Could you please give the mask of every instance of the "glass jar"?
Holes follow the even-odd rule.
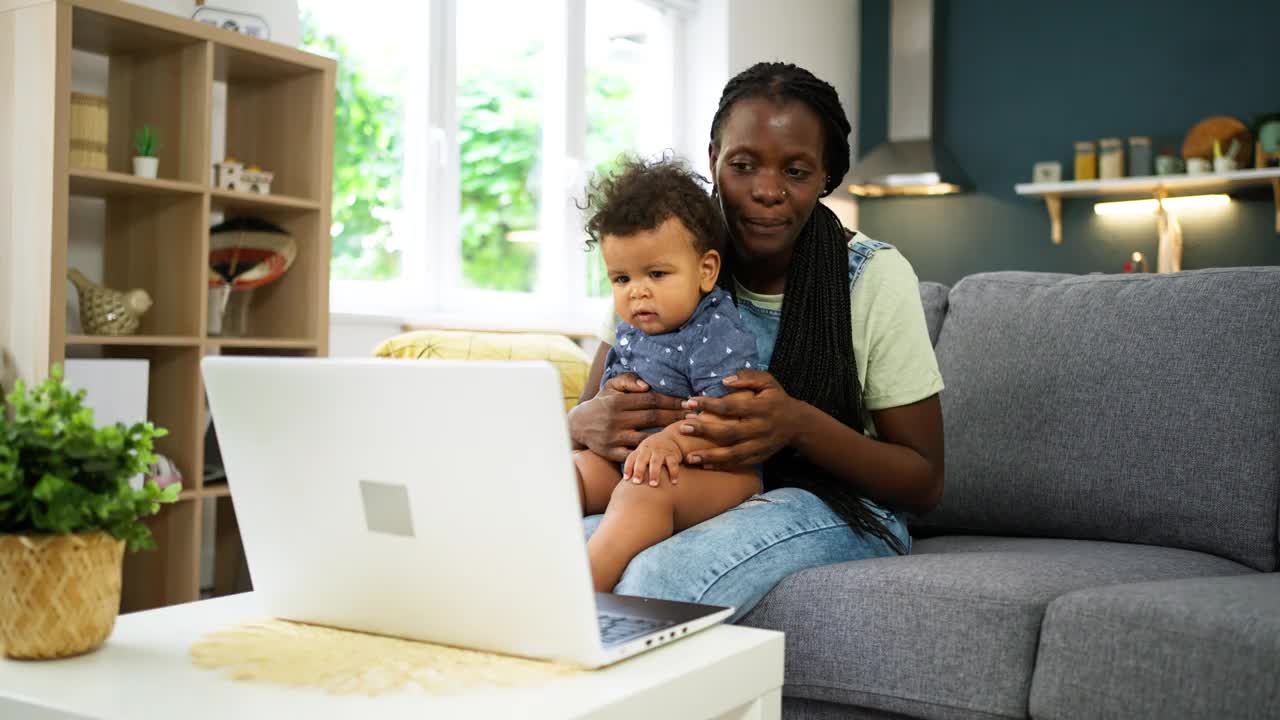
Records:
[[[1150,137],[1142,136],[1129,137],[1128,144],[1128,176],[1133,177],[1140,177],[1149,176],[1153,174],[1152,159],[1152,149]]]
[[[1103,180],[1123,178],[1125,174],[1125,163],[1124,142],[1119,138],[1103,138],[1099,143],[1098,176]]]
[[[1074,181],[1093,180],[1097,178],[1097,151],[1095,143],[1091,141],[1081,141],[1075,143],[1074,173]]]

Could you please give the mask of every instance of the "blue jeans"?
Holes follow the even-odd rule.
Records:
[[[820,499],[806,491],[795,488],[781,488],[754,497],[735,508],[680,533],[640,553],[630,562],[614,592],[624,594],[735,607],[734,622],[751,610],[783,578],[804,569],[840,562],[895,555],[893,548],[879,538],[854,531]],[[894,513],[868,502],[868,506],[885,521],[886,526],[909,548],[912,541],[904,523]],[[596,529],[601,515],[586,517],[587,537]]]

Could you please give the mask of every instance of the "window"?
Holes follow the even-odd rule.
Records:
[[[652,156],[673,146],[678,113],[675,51],[679,14],[652,0],[433,0],[423,3],[350,3],[343,0],[300,0],[305,46],[335,55],[339,59],[333,211],[332,307],[334,311],[419,317],[446,316],[484,321],[532,319],[598,319],[610,290],[597,252],[584,253],[582,218],[576,203],[592,173],[610,171],[622,151]]]

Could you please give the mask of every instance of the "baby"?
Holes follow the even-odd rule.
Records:
[[[619,374],[636,373],[654,392],[684,398],[701,395],[719,397],[729,392],[721,380],[739,370],[758,366],[755,338],[742,323],[730,294],[716,285],[722,261],[718,249],[723,222],[696,175],[674,159],[652,161],[630,160],[613,176],[590,188],[587,202],[589,243],[599,245],[612,287],[615,311],[620,319],[615,342],[607,357],[602,383]],[[732,508],[761,490],[761,480],[756,468],[734,468],[685,474],[689,482],[678,484],[681,464],[687,453],[713,446],[706,441],[681,434],[678,423],[654,430],[627,458],[622,468],[587,449],[574,452],[584,512],[605,514],[587,546],[596,591],[611,591],[633,556],[677,532]]]

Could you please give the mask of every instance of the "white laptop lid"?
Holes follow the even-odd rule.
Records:
[[[205,357],[202,364],[212,412],[253,581],[269,612],[283,618],[520,655],[581,661],[599,655],[600,643],[568,436],[557,372],[547,363]]]

